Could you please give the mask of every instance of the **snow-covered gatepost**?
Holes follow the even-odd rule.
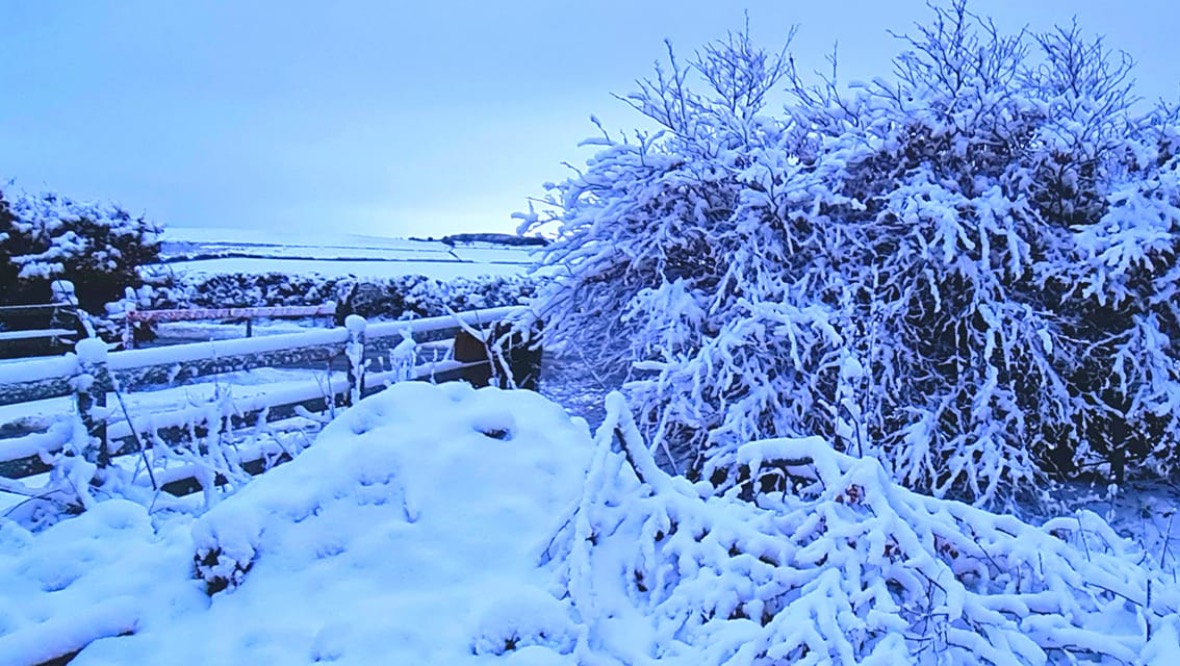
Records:
[[[78,359],[78,372],[73,381],[79,416],[86,430],[88,439],[88,447],[96,447],[95,461],[100,469],[106,468],[110,462],[110,453],[107,446],[107,394],[112,385],[107,362],[107,344],[98,338],[87,338],[78,342],[75,347]]]
[[[366,319],[358,315],[352,314],[347,316],[344,323],[348,333],[348,338],[345,351],[348,365],[347,378],[350,388],[346,403],[351,406],[356,404],[364,394],[364,360],[365,352],[364,348],[365,332],[367,325]]]

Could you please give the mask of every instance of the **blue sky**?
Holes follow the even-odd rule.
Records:
[[[28,190],[52,189],[78,199],[110,199],[169,225],[251,227],[282,230],[331,230],[388,235],[438,235],[458,231],[514,229],[510,215],[542,192],[541,183],[565,177],[561,162],[586,159],[576,142],[594,133],[587,116],[597,114],[609,128],[633,128],[639,120],[610,94],[628,92],[662,54],[665,36],[683,53],[740,25],[748,8],[755,36],[766,45],[779,45],[793,23],[801,26],[793,51],[804,68],[818,68],[838,41],[844,80],[886,74],[899,45],[885,31],[903,31],[930,14],[923,0],[770,0],[545,2],[538,0],[405,2],[396,0],[0,0],[0,177]],[[1180,26],[1180,4],[1153,0],[976,0],[972,10],[995,17],[1001,27],[1042,29],[1077,16],[1084,30],[1105,34],[1109,44],[1135,56],[1140,95],[1180,99],[1175,27]]]

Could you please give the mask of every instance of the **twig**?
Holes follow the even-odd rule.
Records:
[[[1164,567],[1170,543],[1171,530],[1175,515],[1174,510],[1169,517],[1169,521],[1167,527],[1159,565],[1162,570]]]
[[[153,491],[160,491],[151,465],[146,456],[146,450],[133,423],[126,405],[121,391],[116,380],[112,376],[112,388],[132,435],[141,456],[141,459],[148,474]]]

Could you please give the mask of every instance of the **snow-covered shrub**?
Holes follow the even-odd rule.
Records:
[[[546,553],[561,566],[559,580],[585,628],[573,653],[584,662],[589,652],[616,654],[622,663],[743,664],[969,663],[1030,664],[1091,662],[1134,663],[1151,640],[1173,635],[1180,597],[1173,578],[1151,567],[1133,544],[1118,537],[1100,517],[1086,511],[1036,527],[952,500],[938,499],[899,487],[876,459],[844,456],[821,438],[783,438],[746,443],[711,461],[710,471],[735,472],[718,487],[663,472],[645,446],[620,394],[611,395],[581,502]]]
[[[102,315],[104,306],[123,297],[125,288],[143,285],[137,268],[158,261],[160,227],[142,217],[135,217],[123,209],[108,203],[79,203],[52,193],[33,195],[0,193],[0,283],[6,287],[0,293],[0,304],[49,303],[53,280],[70,280],[75,286],[79,305],[90,313]]]
[[[595,139],[602,149],[579,174],[552,188],[547,211],[525,215],[524,230],[556,222],[560,239],[545,250],[542,264],[563,266],[563,275],[539,300],[549,347],[575,343],[605,368],[631,366],[630,394],[645,432],[672,463],[697,474],[711,456],[753,439],[817,435],[848,453],[876,456],[908,486],[985,502],[1004,501],[1048,473],[1076,474],[1080,470],[1121,476],[1128,459],[1168,472],[1180,461],[1180,357],[1171,342],[1180,334],[1175,298],[1180,244],[1180,127],[1174,107],[1140,113],[1128,88],[1129,61],[1071,27],[1040,35],[1003,35],[956,0],[904,41],[892,77],[840,90],[833,81],[810,87],[797,76],[788,57],[762,52],[742,33],[704,48],[687,64],[674,58],[626,100],[663,129],[635,140]],[[766,113],[767,94],[784,84],[792,96],[780,115]]]
[[[576,630],[569,618],[566,606],[545,591],[534,588],[513,589],[510,594],[486,603],[479,615],[473,648],[476,654],[501,655],[533,646],[545,646],[558,653],[567,654],[572,650],[576,637]]]
[[[445,315],[449,312],[520,304],[534,295],[539,279],[515,276],[486,276],[474,278],[458,278],[447,281],[415,275],[379,280],[363,280],[358,285],[352,301],[353,311],[367,318],[407,319]],[[313,275],[290,275],[282,273],[262,274],[225,274],[181,276],[170,287],[154,289],[150,307],[159,309],[193,307],[253,307],[319,305],[339,297],[339,284],[352,278],[339,279]]]

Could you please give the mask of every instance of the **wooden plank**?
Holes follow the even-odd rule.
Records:
[[[62,329],[42,329],[35,330],[0,331],[0,342],[45,338],[72,337],[77,335],[77,331]]]
[[[268,422],[285,420],[296,416],[303,410],[313,413],[322,413],[328,411],[328,401],[324,396],[305,400],[246,411],[240,414],[231,415],[231,428],[235,430],[254,427],[259,423],[261,417],[265,412]],[[3,439],[0,439],[0,477],[19,479],[48,472],[53,468],[43,461],[41,455],[29,455],[3,461]],[[201,424],[191,428],[183,426],[171,426],[158,429],[155,434],[159,439],[174,445],[192,441],[193,434],[199,439],[209,436],[208,426]],[[129,434],[113,438],[110,443],[111,459],[139,453],[139,445],[141,441],[150,448],[152,437],[145,433],[139,433],[140,440]],[[345,395],[343,391],[334,396],[333,407],[342,408]],[[47,453],[52,455],[61,452],[61,445],[48,447]],[[48,434],[35,432],[27,434],[34,436]]]
[[[0,406],[30,402],[72,395],[71,377],[56,377],[17,383],[6,383],[0,382]]]
[[[112,373],[126,392],[147,385],[164,385],[217,373],[240,371],[279,365],[304,365],[324,362],[343,353],[347,334],[345,328],[332,329],[238,340],[194,343],[160,348],[115,352],[109,355],[109,365]],[[67,358],[15,364],[0,368],[0,405],[44,399],[69,394],[68,381],[77,366]],[[523,311],[522,307],[504,307],[404,322],[383,322],[366,327],[366,345],[373,351],[387,351],[400,343],[402,331],[409,330],[413,335],[438,338],[454,331],[457,319],[472,324],[488,324],[510,314]]]
[[[263,367],[306,366],[325,367],[328,362],[344,354],[344,344],[325,345],[304,347],[295,349],[233,355],[122,369],[111,369],[122,390],[128,392],[151,386],[174,386],[193,379],[225,373],[245,371]]]
[[[425,333],[449,331],[460,328],[460,323],[476,328],[489,326],[512,315],[527,312],[528,308],[524,306],[506,306],[502,307],[461,312],[450,315],[404,321],[391,321],[371,323],[366,327],[366,340],[371,341],[378,338],[393,337],[400,339],[402,331],[408,329],[416,338]]]
[[[288,462],[293,458],[285,453],[272,457],[266,455],[243,461],[241,465],[242,470],[253,476],[257,476],[281,464]],[[161,485],[161,490],[178,497],[202,491],[204,487],[195,474],[171,480]],[[214,478],[214,486],[221,486],[227,484],[229,479],[219,472]]]
[[[332,305],[308,306],[243,307],[221,308],[202,308],[163,310],[132,310],[127,313],[127,318],[133,322],[167,322],[224,319],[283,318],[317,317],[322,316],[335,316],[336,306]]]
[[[154,366],[169,367],[178,363],[263,354],[273,352],[298,352],[305,349],[338,346],[342,349],[348,338],[347,330],[343,328],[311,329],[304,332],[246,338],[197,342],[153,348],[121,351],[110,354],[108,361],[112,370],[117,372]]]
[[[73,312],[77,310],[74,306],[65,304],[39,304],[37,305],[0,306],[0,319],[11,317],[23,317],[39,315],[47,316],[57,311],[68,311]]]
[[[190,344],[164,348],[119,352],[110,355],[108,367],[124,392],[147,386],[173,385],[193,378],[265,367],[323,364],[344,354],[347,330],[340,328],[311,332],[245,340]],[[76,356],[68,355],[60,358],[19,363],[0,368],[0,406],[72,395],[71,383],[78,369]],[[489,325],[524,308],[505,307],[405,322],[388,322],[369,326],[366,331],[368,352],[389,351],[403,340],[402,332],[409,330],[415,337],[439,338],[454,332],[459,321],[475,326]],[[320,397],[254,409],[231,417],[232,428],[253,427],[265,412],[269,421],[289,418],[304,409],[313,412],[329,409],[328,398]],[[441,382],[461,378],[472,369],[488,363],[473,360],[467,362],[451,360],[417,366],[413,375],[415,379]],[[50,470],[38,454],[0,463],[0,476],[20,478]],[[209,435],[205,427],[191,429],[174,425],[156,429],[157,436],[174,443]],[[112,457],[137,452],[138,446],[132,435],[114,437],[110,445]],[[380,391],[394,373],[372,373],[366,395]],[[331,400],[336,407],[343,404],[346,392],[336,391]],[[448,343],[427,343],[422,349],[444,349]],[[112,421],[112,428],[121,422]]]

